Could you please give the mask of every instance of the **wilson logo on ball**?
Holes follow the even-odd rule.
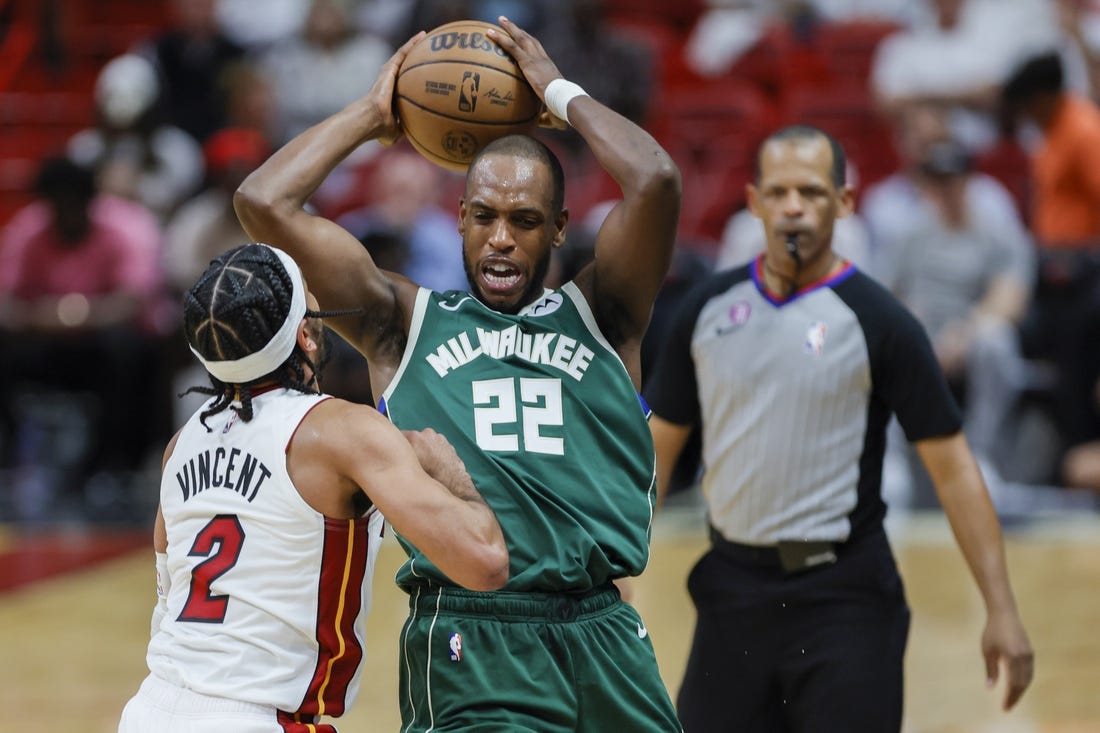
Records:
[[[468,49],[485,51],[493,53],[501,57],[506,57],[506,54],[502,48],[491,41],[480,32],[467,33],[461,32],[447,32],[429,36],[430,52],[448,51],[456,48],[464,50]]]

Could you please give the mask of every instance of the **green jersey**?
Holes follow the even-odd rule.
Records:
[[[617,577],[640,574],[647,563],[654,494],[654,451],[644,408],[623,363],[599,330],[587,301],[572,282],[549,292],[514,316],[495,312],[468,293],[419,291],[403,359],[379,406],[400,429],[434,428],[452,442],[481,494],[496,513],[510,550],[511,576],[505,590],[532,592],[585,591]],[[454,585],[413,546],[402,540],[410,558],[398,573],[398,583],[407,589],[424,583]]]

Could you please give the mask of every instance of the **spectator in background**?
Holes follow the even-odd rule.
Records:
[[[210,261],[228,249],[251,241],[241,226],[232,205],[233,193],[248,174],[262,163],[271,152],[270,144],[260,132],[247,128],[227,128],[212,134],[203,147],[207,178],[207,188],[180,207],[166,228],[164,255],[165,271],[173,291],[182,294],[206,269]]]
[[[914,204],[920,200],[920,186],[923,178],[922,164],[933,146],[950,142],[953,138],[947,119],[947,113],[939,106],[926,103],[908,105],[893,118],[894,146],[900,160],[900,168],[889,176],[869,186],[864,194],[860,209],[867,224],[876,271],[882,268],[889,260],[886,256],[889,243],[897,241],[919,224],[923,212]]]
[[[227,123],[226,94],[221,79],[227,68],[242,57],[244,49],[226,37],[217,24],[215,0],[172,0],[173,24],[150,42],[147,52],[159,72],[163,87],[163,105],[166,119],[200,142]]]
[[[996,141],[997,131],[994,116],[999,89],[1019,58],[1055,42],[1061,36],[1053,6],[1046,0],[1016,0],[1010,3],[975,0],[931,0],[934,22],[899,31],[886,38],[877,48],[872,68],[871,86],[878,108],[890,118],[912,103],[937,104],[949,111],[953,136],[974,152],[984,151]]]
[[[343,215],[337,222],[362,242],[386,243],[390,250],[386,256],[395,271],[424,286],[437,291],[464,290],[468,285],[461,254],[461,238],[457,229],[457,212],[450,212],[439,206],[439,195],[446,173],[406,146],[386,151],[373,165],[369,183],[368,204]]]
[[[827,67],[828,59],[815,58],[814,37],[820,25],[857,20],[891,21],[907,26],[927,15],[925,3],[900,0],[710,0],[690,30],[684,53],[686,65],[702,77],[719,77],[731,72],[742,57],[759,47],[759,42],[772,43],[779,38],[783,39],[782,48],[778,46],[773,49],[786,56],[785,61],[794,58],[796,64],[823,62]],[[784,69],[773,69],[774,73],[781,76],[789,72]],[[822,75],[822,69],[813,69],[813,74]],[[810,69],[802,69],[798,73],[803,76]]]
[[[925,19],[929,13],[928,0],[856,0],[810,0],[812,4],[825,20],[831,21],[867,20],[888,21],[908,26]]]
[[[1020,394],[1029,384],[1029,366],[1022,356],[1018,327],[1027,309],[1035,270],[1032,243],[1007,190],[993,178],[974,171],[969,153],[958,143],[944,142],[928,147],[912,182],[910,205],[914,210],[906,228],[897,227],[888,240],[881,240],[880,280],[912,311],[928,333],[941,368],[964,411],[964,431],[978,459],[1003,476],[1012,456],[1011,419]]]
[[[945,109],[932,104],[907,105],[895,119],[895,145],[902,163],[898,171],[868,188],[861,209],[870,231],[875,275],[909,307],[926,328],[955,395],[966,406],[965,430],[977,455],[1002,475],[1011,474],[1002,438],[1016,397],[1029,379],[1030,371],[1022,356],[1016,327],[1026,308],[1034,271],[1030,240],[1010,193],[996,179],[971,169],[971,157],[954,142]],[[927,483],[895,422],[890,433],[890,489],[898,479],[913,492]]]
[[[220,79],[226,94],[227,127],[250,128],[261,132],[268,141],[275,141],[278,129],[277,104],[272,81],[258,65],[248,60],[238,62],[227,69]]]
[[[439,194],[447,172],[431,163],[407,146],[403,145],[383,152],[378,160],[372,160],[367,195],[368,204],[341,215],[337,222],[360,241],[380,268],[397,273],[436,291],[466,290],[468,283],[462,259],[462,240],[457,227],[457,212],[448,212],[439,205]],[[331,362],[326,373],[326,389],[331,393],[356,402],[375,403],[366,367],[361,355],[341,339],[337,339],[331,352]]]
[[[1094,102],[1066,88],[1063,62],[1057,53],[1050,52],[1030,58],[1018,68],[1005,85],[1002,93],[1006,112],[1014,121],[1031,124],[1041,137],[1031,146],[1032,172],[1034,180],[1031,225],[1043,248],[1073,251],[1100,251],[1100,110]]]
[[[1070,66],[1068,86],[1075,91],[1094,100],[1100,100],[1100,4],[1093,0],[1056,0],[1058,17],[1065,44],[1059,44],[1061,57]]]
[[[301,31],[290,38],[273,46],[262,58],[262,67],[272,81],[277,102],[277,142],[284,142],[337,111],[361,95],[366,80],[373,79],[394,50],[391,45],[380,37],[360,32],[356,29],[348,12],[349,0],[313,0]]]
[[[1060,56],[1052,51],[1029,60],[1012,75],[1002,92],[1006,116],[1032,126],[1040,138],[1030,151],[1033,195],[1031,225],[1039,245],[1040,267],[1033,308],[1024,327],[1027,346],[1034,354],[1051,360],[1057,368],[1056,415],[1066,447],[1071,448],[1100,436],[1100,410],[1091,398],[1100,368],[1100,345],[1094,337],[1100,318],[1100,109],[1091,100],[1067,90]]]
[[[416,31],[406,34],[406,30],[411,28],[413,19],[418,17],[416,13],[419,3],[412,0],[358,0],[353,11],[356,25],[364,31],[384,38],[392,45],[396,47],[404,43]]]
[[[114,472],[138,468],[153,440],[161,441],[163,390],[156,382],[158,337],[163,331],[158,319],[162,281],[159,265],[160,235],[156,218],[139,204],[96,192],[93,172],[61,157],[44,161],[35,182],[36,200],[18,212],[0,233],[0,385],[4,407],[14,415],[13,400],[31,384],[66,393],[87,392],[96,396],[90,454],[75,476],[65,477],[75,485],[101,472]]]
[[[164,221],[179,204],[197,191],[202,181],[203,167],[201,148],[191,136],[179,128],[161,121],[159,103],[161,89],[153,63],[136,54],[126,54],[109,61],[101,71],[95,85],[96,126],[77,132],[69,141],[68,154],[76,163],[97,169],[100,187],[104,192],[141,202]]]
[[[550,55],[560,61],[560,69],[565,78],[572,79],[611,108],[636,123],[644,122],[648,103],[654,94],[654,60],[649,48],[610,22],[607,15],[605,0],[568,0],[561,12],[554,13],[547,21],[544,45]]]
[[[638,125],[644,125],[649,101],[654,96],[655,70],[651,50],[643,43],[616,27],[607,17],[604,0],[567,0],[559,12],[546,14],[545,29],[540,35],[547,53],[557,60],[564,78],[573,80],[612,109]],[[540,131],[541,137],[559,154],[569,176],[579,181],[607,180],[602,169],[596,162],[579,134],[568,128],[563,130],[545,129]],[[574,188],[579,191],[585,183]]]
[[[219,25],[230,40],[252,52],[261,52],[275,44],[291,37],[301,29],[310,8],[311,0],[263,0],[262,6],[258,6],[256,0],[217,0],[216,15]]]

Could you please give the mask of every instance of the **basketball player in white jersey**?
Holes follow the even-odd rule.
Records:
[[[211,375],[212,388],[193,388],[212,397],[173,438],[166,449],[155,533],[158,595],[147,658],[150,674],[123,711],[119,733],[166,731],[182,733],[332,733],[336,729],[319,718],[340,716],[354,700],[360,684],[371,579],[384,521],[426,553],[455,582],[475,590],[496,590],[507,581],[509,560],[499,523],[474,487],[453,447],[437,432],[402,433],[374,409],[321,394],[317,377],[323,360],[323,317],[295,262],[283,252],[259,243],[233,249],[215,260],[184,298],[184,327],[190,347]]]

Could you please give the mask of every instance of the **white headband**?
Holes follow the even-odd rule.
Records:
[[[192,345],[191,350],[203,365],[216,379],[228,384],[244,384],[270,373],[283,364],[293,351],[297,338],[298,327],[307,310],[304,281],[299,267],[289,255],[277,248],[268,246],[278,257],[290,277],[292,284],[291,304],[285,321],[267,344],[258,351],[236,360],[216,361],[206,360]]]

